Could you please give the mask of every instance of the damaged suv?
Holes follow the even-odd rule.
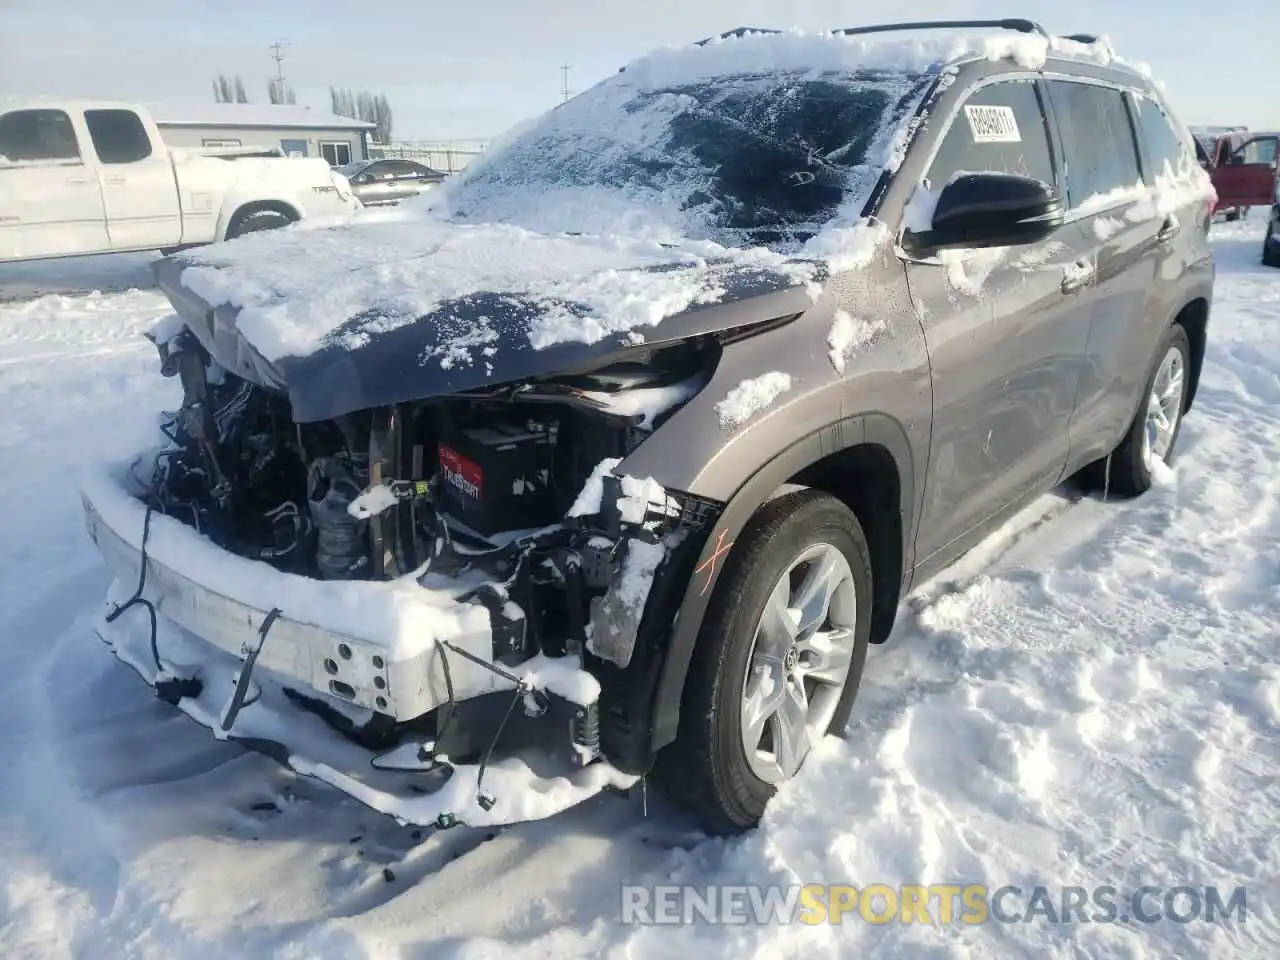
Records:
[[[1200,372],[1214,275],[1206,234],[1213,196],[1188,136],[1150,81],[1090,38],[1057,39],[1027,21],[929,23],[925,41],[869,37],[904,25],[810,35],[748,30],[649,55],[509,136],[443,188],[391,210],[299,225],[158,261],[157,279],[177,311],[152,332],[164,372],[183,387],[157,448],[88,481],[83,494],[91,536],[116,577],[99,633],[167,701],[223,737],[261,750],[406,823],[491,825],[547,816],[605,789],[627,790],[646,775],[715,830],[750,828],[821,737],[845,729],[869,644],[887,640],[903,592],[940,571],[1036,496],[1076,473],[1115,493],[1141,494],[1170,455]]]

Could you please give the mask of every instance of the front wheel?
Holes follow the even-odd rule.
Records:
[[[727,561],[704,620],[686,684],[677,739],[659,755],[654,777],[665,793],[697,815],[712,832],[731,833],[756,826],[778,785],[796,775],[814,744],[827,734],[841,734],[849,716],[865,660],[870,628],[871,568],[868,544],[857,518],[843,503],[817,490],[804,490],[769,501],[749,523]]]

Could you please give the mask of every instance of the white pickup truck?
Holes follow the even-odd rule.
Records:
[[[248,232],[278,227],[305,217],[345,213],[360,207],[344,177],[331,171],[323,159],[248,156],[225,150],[194,151],[166,147],[155,121],[144,108],[126,104],[87,102],[37,102],[26,104],[0,103],[0,262],[108,253],[175,249],[235,237]]]

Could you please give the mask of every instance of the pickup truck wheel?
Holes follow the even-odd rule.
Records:
[[[257,210],[242,214],[238,214],[228,228],[225,239],[232,239],[249,233],[280,228],[294,222],[294,218],[278,210],[267,209]]]
[[[1104,459],[1089,465],[1081,474],[1088,486],[1127,497],[1139,496],[1152,486],[1155,461],[1171,462],[1182,422],[1190,376],[1190,345],[1185,329],[1179,324],[1174,324],[1167,331],[1156,354],[1137,413],[1127,433],[1108,461]]]
[[[702,626],[685,686],[677,739],[659,754],[653,776],[664,793],[699,817],[707,828],[718,833],[734,833],[756,826],[779,784],[794,777],[814,744],[827,734],[843,734],[861,676],[870,633],[871,568],[868,544],[857,518],[840,500],[808,488],[770,501],[750,521],[726,562]]]

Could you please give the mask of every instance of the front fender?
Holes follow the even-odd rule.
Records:
[[[650,747],[654,753],[674,740],[678,729],[681,700],[696,641],[723,562],[749,520],[775,492],[803,469],[837,452],[866,444],[881,446],[891,454],[899,472],[900,480],[904,557],[910,556],[907,545],[914,540],[916,479],[912,448],[903,426],[886,414],[870,413],[849,417],[805,436],[771,460],[746,481],[732,497],[707,538],[678,609],[656,684],[653,705]]]

